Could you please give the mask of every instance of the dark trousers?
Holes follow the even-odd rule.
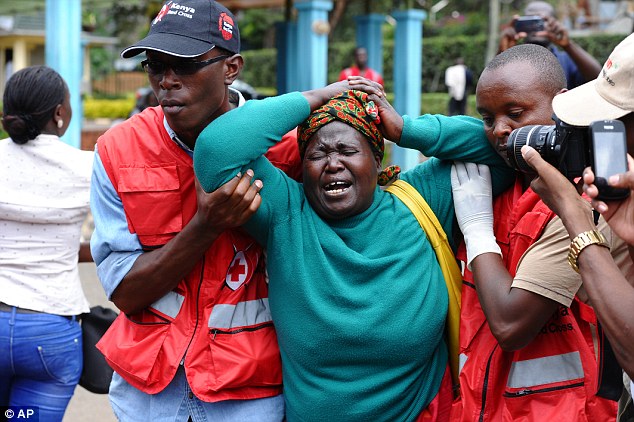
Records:
[[[449,116],[460,115],[466,115],[466,110],[467,98],[466,96],[461,100],[457,100],[453,98],[450,98],[449,105]]]

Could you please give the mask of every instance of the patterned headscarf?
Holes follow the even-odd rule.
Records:
[[[349,125],[364,135],[370,145],[373,152],[383,158],[384,152],[384,138],[377,126],[380,122],[378,110],[373,101],[368,100],[368,93],[354,90],[348,90],[334,97],[321,107],[313,112],[298,128],[298,142],[300,155],[302,159],[311,137],[322,127],[333,121],[337,120]],[[400,170],[397,166],[392,166],[380,173],[378,184],[384,185],[397,176]]]

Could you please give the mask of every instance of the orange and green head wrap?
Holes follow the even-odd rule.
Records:
[[[366,137],[373,151],[383,157],[384,149],[384,144],[383,137],[377,126],[379,122],[379,116],[374,102],[367,99],[368,94],[360,91],[348,90],[332,98],[324,105],[312,113],[298,128],[298,140],[300,156],[303,158],[309,141],[314,134],[322,127],[335,120],[348,124],[361,133]]]
[[[382,160],[384,153],[384,138],[377,126],[380,122],[378,110],[374,102],[368,99],[368,94],[360,91],[348,90],[332,98],[324,105],[313,112],[298,128],[298,141],[300,157],[303,158],[310,139],[320,128],[335,120],[340,121],[349,125],[364,135],[368,141],[373,152],[379,155]],[[378,184],[385,185],[399,176],[400,168],[396,166],[391,166],[379,173]]]

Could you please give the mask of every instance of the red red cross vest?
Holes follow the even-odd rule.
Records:
[[[616,420],[617,403],[597,396],[597,365],[593,336],[596,320],[593,308],[575,299],[570,308],[560,306],[531,343],[518,351],[504,352],[490,330],[479,302],[472,274],[465,269],[462,296],[460,339],[460,385],[461,397],[455,401],[452,410],[452,421],[552,421],[557,420],[594,422]],[[531,189],[523,193],[519,179],[515,186],[494,200],[494,231],[507,268],[513,277],[521,256],[539,238],[554,214]],[[462,244],[457,257],[466,263],[466,253]]]
[[[115,371],[133,386],[149,394],[159,393],[170,383],[182,360],[189,384],[196,397],[209,402],[231,399],[254,399],[280,394],[282,390],[281,364],[277,342],[268,304],[268,287],[262,248],[249,236],[240,230],[231,230],[223,233],[213,244],[202,259],[174,290],[138,314],[128,315],[121,313],[97,345]],[[196,197],[192,159],[165,132],[161,107],[147,109],[126,122],[112,128],[98,140],[97,147],[103,165],[122,202],[130,232],[135,233],[145,250],[160,248],[182,230],[196,212]],[[299,164],[296,142],[281,142],[277,154],[271,149],[272,161],[279,155],[284,160],[295,157]]]
[[[382,85],[384,85],[384,81],[382,76],[376,71],[370,68],[366,68],[363,72],[355,65],[348,68],[343,69],[340,73],[339,77],[339,81],[344,81],[350,76],[362,76],[375,82],[377,82]]]

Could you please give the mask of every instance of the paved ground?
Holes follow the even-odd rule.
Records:
[[[83,422],[87,421],[100,422],[116,422],[116,419],[112,411],[106,395],[94,394],[78,386],[66,412],[63,422]],[[98,305],[113,307],[115,306],[107,300],[100,284],[96,276],[95,265],[91,263],[83,263],[79,265],[80,275],[84,291],[92,307]]]

